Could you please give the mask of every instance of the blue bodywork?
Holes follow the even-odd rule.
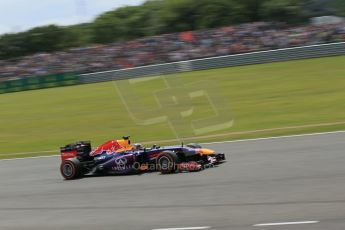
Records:
[[[162,148],[160,147],[148,148],[150,149],[144,148],[145,149],[136,150],[121,152],[110,152],[104,151],[99,155],[94,157],[93,160],[95,166],[103,171],[108,173],[119,174],[126,174],[131,172],[135,172],[143,164],[147,164],[154,163],[157,157],[160,153],[164,151],[183,152],[185,156],[191,156],[197,154],[195,149],[187,147],[175,146],[170,146]]]
[[[69,144],[61,148],[61,161],[60,170],[64,178],[69,180],[77,178],[87,174],[127,174],[151,171],[159,171],[163,174],[188,171],[198,171],[213,165],[221,163],[225,160],[225,154],[221,153],[217,153],[213,150],[203,148],[197,144],[187,144],[189,145],[159,147],[154,145],[150,148],[143,148],[141,144],[130,145],[130,141],[127,136],[122,140],[112,140],[105,143],[92,150],[90,141],[81,141],[73,144]]]

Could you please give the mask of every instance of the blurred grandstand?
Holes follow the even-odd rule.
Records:
[[[22,57],[15,60],[0,60],[0,79],[3,80],[21,77],[36,76],[66,72],[75,72],[84,73],[107,70],[128,68],[147,65],[209,57],[272,49],[345,41],[345,22],[328,25],[319,25],[289,26],[277,23],[257,22],[213,29],[167,34],[143,38],[125,42],[118,42],[105,45],[96,45],[80,48],[74,48],[63,51],[48,53],[38,53]]]

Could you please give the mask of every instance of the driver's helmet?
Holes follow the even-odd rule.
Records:
[[[139,150],[143,149],[143,145],[139,143],[136,143],[133,145],[135,150]]]

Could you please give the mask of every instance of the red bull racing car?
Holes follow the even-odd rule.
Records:
[[[225,161],[225,155],[222,153],[217,153],[213,150],[204,148],[197,144],[191,144],[176,146],[172,146],[162,147],[154,145],[148,149],[140,144],[131,145],[130,137],[124,137],[120,140],[112,140],[105,143],[92,150],[90,141],[82,141],[61,147],[61,163],[60,170],[63,177],[68,180],[79,178],[85,175],[101,174],[113,174],[118,175],[148,172],[149,171],[158,171],[164,174],[168,174],[182,172],[198,171],[218,164]]]

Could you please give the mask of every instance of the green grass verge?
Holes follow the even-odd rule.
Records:
[[[106,140],[129,134],[135,142],[143,142],[175,139],[176,137],[168,122],[140,126],[141,121],[168,114],[172,118],[174,127],[181,136],[195,136],[190,126],[186,126],[190,121],[213,116],[209,101],[202,97],[197,97],[191,102],[180,103],[189,95],[182,92],[195,92],[195,84],[201,83],[202,87],[209,85],[208,91],[219,99],[215,104],[220,110],[224,117],[234,121],[232,127],[199,135],[211,135],[211,137],[197,139],[203,142],[210,141],[260,137],[328,131],[345,130],[345,123],[332,124],[318,126],[317,124],[340,122],[345,122],[345,56],[332,57],[218,69],[183,73],[134,84],[136,88],[136,97],[130,94],[132,85],[125,81],[115,83],[125,96],[127,105],[137,119],[136,123],[129,115],[124,104],[112,82],[22,92],[0,95],[1,110],[0,115],[0,158],[26,157],[41,155],[57,154],[59,146],[79,140],[90,140],[96,145]],[[157,93],[158,99],[168,103],[166,96],[176,94],[179,103],[166,106],[162,109],[157,109],[157,98],[153,97],[152,90],[163,90]],[[180,122],[179,113],[187,110],[191,105],[196,110],[185,122]],[[177,86],[171,90],[164,90],[166,79]],[[55,149],[57,152],[41,153],[17,154],[23,152],[35,152]],[[230,133],[222,136],[213,136],[223,133]],[[246,132],[254,130],[263,130],[259,132]],[[275,129],[290,126],[294,128]]]
[[[328,6],[336,10],[340,17],[341,16],[345,16],[345,2],[342,0],[332,0],[334,1],[329,1],[329,2]]]

